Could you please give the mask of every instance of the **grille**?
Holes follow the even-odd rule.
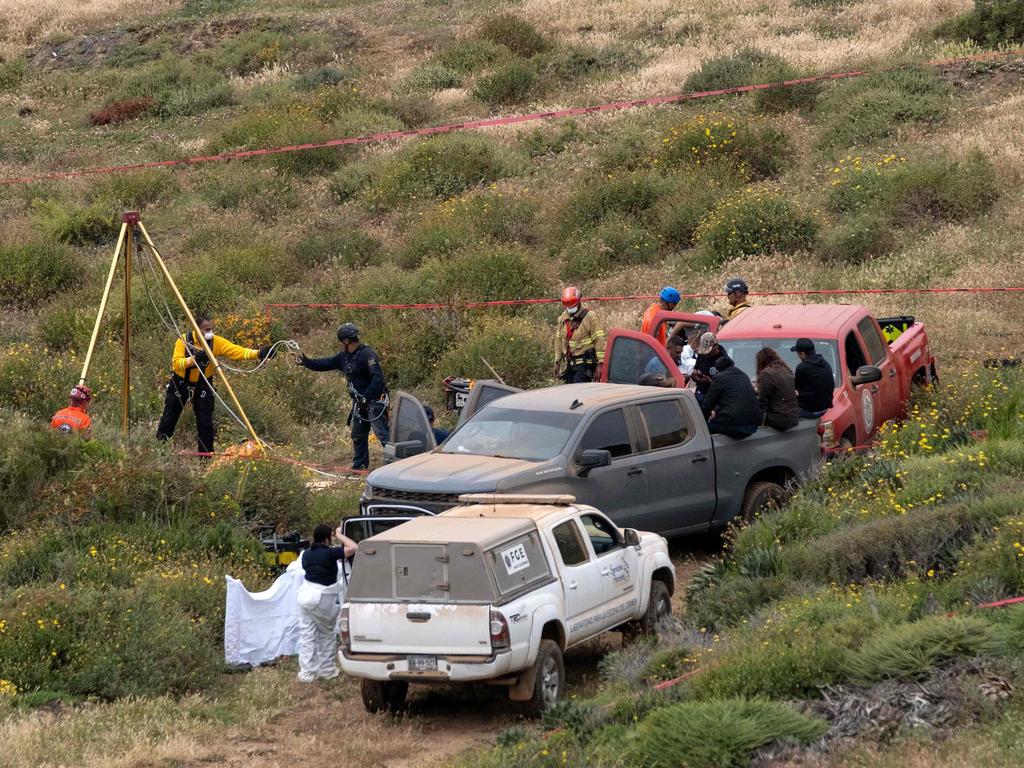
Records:
[[[428,504],[438,504],[457,505],[459,496],[464,492],[449,493],[401,491],[374,486],[372,502],[375,503],[381,500],[400,502]]]

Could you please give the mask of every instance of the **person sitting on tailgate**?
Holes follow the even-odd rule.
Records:
[[[67,434],[77,434],[86,439],[91,438],[91,418],[87,413],[92,397],[91,389],[83,384],[78,384],[70,390],[68,407],[60,410],[52,417],[50,427],[56,431]]]
[[[712,383],[700,404],[711,434],[723,434],[736,439],[741,439],[754,434],[763,422],[764,414],[760,406],[751,381],[743,371],[736,367],[730,357],[722,355],[715,362]]]

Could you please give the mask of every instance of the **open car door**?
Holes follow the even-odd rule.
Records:
[[[384,448],[385,462],[388,463],[433,450],[437,444],[422,404],[414,396],[400,390],[393,398],[394,405],[391,422],[390,433],[391,440]]]
[[[636,385],[648,373],[660,373],[675,380],[677,387],[684,387],[687,380],[669,355],[666,349],[652,336],[637,331],[618,328],[609,330],[604,360],[598,380],[603,382]]]
[[[524,390],[506,385],[494,380],[479,380],[471,390],[465,406],[460,413],[458,423],[459,427],[476,412],[486,405],[493,401],[510,394],[523,391]]]
[[[681,323],[685,331],[682,338],[687,339],[695,332],[703,333],[708,332],[717,333],[722,321],[718,315],[685,313],[665,310],[659,310],[654,316],[651,335],[657,338],[658,330],[668,323],[668,331],[665,337],[679,329]]]

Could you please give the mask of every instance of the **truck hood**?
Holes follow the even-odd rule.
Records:
[[[496,491],[501,481],[520,474],[533,475],[550,466],[550,462],[539,462],[472,455],[466,455],[432,452],[395,462],[371,472],[367,479],[369,486],[401,491],[467,493]]]

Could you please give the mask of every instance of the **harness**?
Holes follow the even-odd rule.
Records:
[[[589,312],[589,309],[583,308],[580,312],[564,321],[566,334],[565,357],[574,363],[578,361],[587,362],[593,361],[596,365],[596,351],[592,348],[587,350],[581,355],[573,355],[569,343]]]

